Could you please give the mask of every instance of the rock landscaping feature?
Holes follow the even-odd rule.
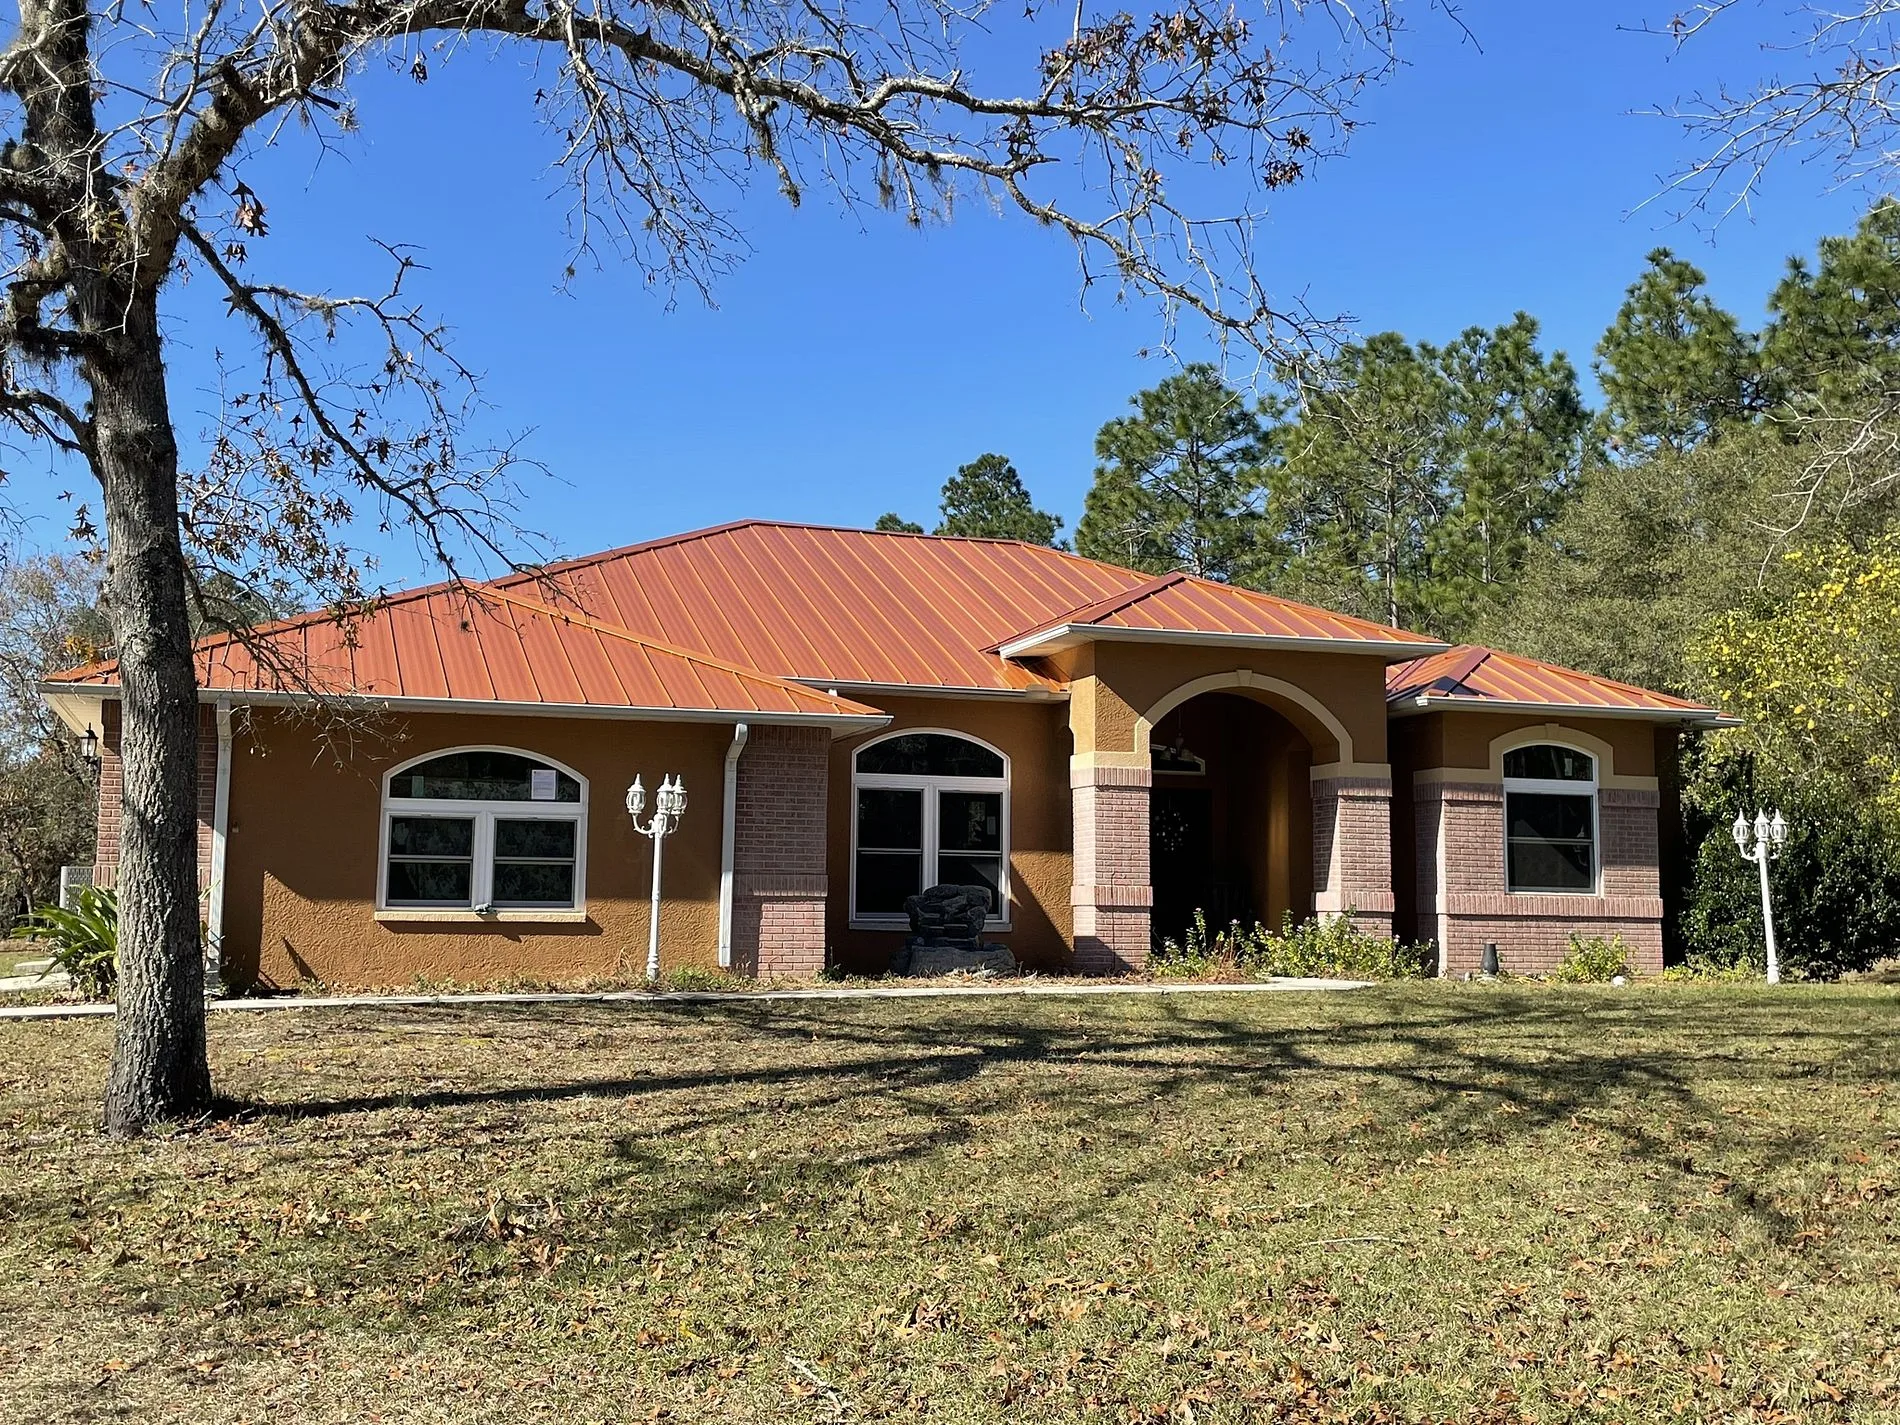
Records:
[[[899,976],[932,977],[961,972],[1017,973],[1017,961],[1007,946],[982,940],[982,929],[991,907],[991,892],[987,886],[936,885],[906,899],[905,907],[913,933],[893,958],[890,972]]]

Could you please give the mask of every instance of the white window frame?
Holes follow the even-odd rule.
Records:
[[[1502,837],[1502,873],[1506,892],[1511,895],[1532,896],[1600,895],[1603,871],[1602,841],[1600,827],[1601,758],[1597,752],[1558,737],[1544,736],[1532,741],[1515,744],[1504,751],[1503,756],[1541,746],[1560,747],[1588,759],[1591,769],[1590,781],[1503,776]],[[1568,890],[1544,888],[1518,888],[1511,885],[1510,832],[1510,798],[1513,793],[1544,794],[1577,797],[1587,795],[1590,801],[1591,855],[1591,884],[1588,890]]]
[[[588,778],[565,764],[536,750],[514,746],[479,744],[432,749],[389,770],[383,777],[375,907],[380,918],[520,921],[584,919],[587,912],[586,881],[587,841],[590,788]],[[434,759],[468,752],[494,752],[523,757],[572,778],[580,786],[579,802],[511,801],[428,798],[391,798],[391,788],[396,778]],[[473,821],[470,903],[391,903],[387,895],[392,821],[397,816]],[[495,821],[563,821],[575,823],[574,893],[570,905],[492,906]]]
[[[952,727],[908,727],[887,732],[853,749],[850,808],[850,874],[848,926],[857,930],[909,930],[908,918],[901,913],[860,913],[858,909],[859,823],[859,789],[919,790],[922,794],[922,890],[939,883],[934,877],[938,866],[940,830],[936,794],[945,791],[964,791],[1000,795],[998,914],[990,915],[983,924],[986,931],[1009,931],[1012,927],[1011,864],[1011,759],[1001,749],[983,739]],[[976,745],[1002,759],[1002,777],[940,777],[858,772],[859,755],[883,742],[904,736],[941,735]]]

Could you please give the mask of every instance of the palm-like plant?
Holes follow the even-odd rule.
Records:
[[[11,938],[39,942],[47,948],[52,964],[66,971],[76,986],[94,998],[111,998],[117,990],[118,909],[115,891],[89,886],[81,891],[73,908],[45,905],[25,916],[11,933]]]

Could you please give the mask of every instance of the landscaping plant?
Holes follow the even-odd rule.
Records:
[[[1252,978],[1265,976],[1385,980],[1421,977],[1428,972],[1429,957],[1421,947],[1365,932],[1354,923],[1350,914],[1311,918],[1296,924],[1288,912],[1276,932],[1258,922],[1249,930],[1235,922],[1223,931],[1209,932],[1204,913],[1197,909],[1183,945],[1167,939],[1150,962],[1156,975],[1171,978]]]
[[[115,891],[89,886],[81,891],[72,909],[46,904],[24,918],[11,933],[13,939],[30,940],[45,946],[53,965],[63,970],[87,997],[106,999],[115,996],[118,977],[118,909]]]
[[[1567,955],[1548,976],[1551,980],[1566,984],[1606,983],[1621,975],[1628,975],[1628,948],[1620,932],[1607,937],[1599,935],[1585,936],[1572,931],[1569,937]]]

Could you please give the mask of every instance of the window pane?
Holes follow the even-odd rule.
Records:
[[[923,860],[921,852],[870,852],[860,851],[857,863],[857,911],[861,914],[903,914],[905,898],[920,892]]]
[[[452,818],[393,817],[390,826],[390,855],[450,858],[472,856],[473,819]]]
[[[858,792],[858,842],[860,847],[922,850],[922,791],[913,789],[861,788]]]
[[[437,904],[466,906],[470,904],[472,864],[468,862],[392,861],[388,866],[386,899],[388,904]]]
[[[1513,840],[1508,847],[1510,889],[1516,890],[1537,890],[1590,892],[1594,885],[1591,847],[1586,843],[1557,843]]]
[[[1588,755],[1566,747],[1552,745],[1538,745],[1511,750],[1504,756],[1504,775],[1511,778],[1590,781],[1594,779],[1594,761]]]
[[[944,854],[939,857],[939,875],[941,883],[969,887],[986,886],[990,893],[990,913],[998,916],[1001,912],[1000,888],[1002,863],[1000,856],[987,856],[963,854]]]
[[[445,755],[413,766],[391,777],[391,798],[424,799],[580,802],[580,785],[574,778],[530,757],[508,752],[472,751]],[[535,770],[545,774],[539,779],[542,795],[536,796]],[[548,795],[548,774],[552,772],[552,796]]]
[[[571,860],[575,858],[577,822],[565,820],[512,820],[496,819],[495,824],[495,854],[497,858]]]
[[[1514,793],[1507,796],[1507,822],[1509,837],[1549,840],[1590,840],[1592,836],[1592,797],[1552,794]]]
[[[923,734],[919,733],[889,738],[864,749],[857,754],[857,768],[860,772],[924,776],[1002,777],[1004,772],[1003,758],[985,747],[965,739],[942,734]]]
[[[941,851],[1001,851],[1001,795],[993,793],[940,792],[939,809],[939,847]]]
[[[574,868],[573,864],[517,863],[497,861],[494,868],[493,899],[497,906],[521,905],[570,906],[574,903]]]

